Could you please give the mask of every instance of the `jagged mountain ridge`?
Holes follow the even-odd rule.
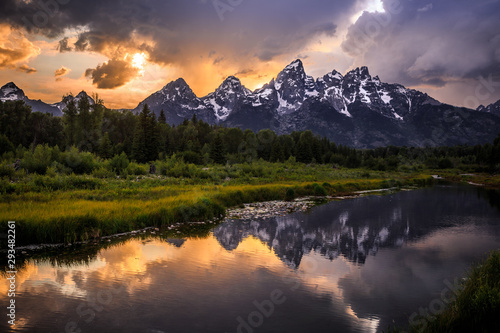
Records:
[[[486,112],[500,116],[500,100],[487,106],[480,105],[477,109],[477,111],[484,112]]]
[[[62,101],[57,103],[52,104],[52,106],[54,106],[58,108],[61,112],[65,109],[68,103],[72,100],[74,101],[77,106],[78,102],[83,98],[87,98],[89,101],[90,105],[94,105],[95,103],[94,99],[89,96],[88,95],[85,91],[81,91],[78,95],[75,96],[69,95],[64,96]]]
[[[177,124],[194,115],[210,123],[256,131],[269,128],[280,134],[309,129],[338,143],[359,148],[368,148],[387,145],[430,146],[485,143],[493,140],[500,131],[500,118],[495,113],[456,107],[439,102],[426,94],[400,85],[381,82],[378,76],[372,77],[367,67],[355,68],[344,76],[335,70],[317,79],[307,75],[300,60],[295,60],[266,85],[252,92],[242,85],[238,78],[230,75],[212,94],[198,98],[183,79],[172,82],[140,103],[133,111],[138,113],[146,102],[156,115],[163,109],[169,122]]]
[[[33,112],[49,113],[55,116],[63,116],[63,110],[71,99],[74,99],[76,103],[82,98],[87,97],[92,106],[95,102],[85,91],[81,91],[77,96],[68,95],[64,97],[62,101],[52,104],[48,104],[40,100],[33,100],[28,98],[25,94],[23,90],[16,86],[13,82],[9,82],[0,88],[0,101],[4,102],[9,101],[16,101],[20,100],[25,102],[27,105],[31,106]]]
[[[158,116],[163,108],[168,124],[178,124],[194,115],[208,123],[257,131],[268,128],[282,135],[308,129],[337,143],[358,148],[368,148],[391,145],[404,146],[437,146],[465,144],[472,145],[492,142],[500,131],[500,101],[487,107],[482,106],[475,110],[443,104],[424,93],[397,84],[383,83],[378,76],[372,77],[367,67],[356,68],[343,75],[335,70],[317,79],[307,75],[301,60],[295,60],[267,84],[253,92],[243,86],[238,78],[230,75],[212,94],[199,98],[182,78],[171,82],[142,101],[133,111],[139,113],[145,103]],[[48,112],[60,116],[66,104],[65,100],[52,104],[31,100],[14,83],[9,83],[0,89],[0,100],[24,100],[35,111]],[[83,91],[74,98],[79,99],[84,93],[93,102]]]

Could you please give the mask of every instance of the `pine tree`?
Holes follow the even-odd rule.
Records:
[[[302,133],[296,147],[296,153],[297,161],[304,163],[309,163],[311,162],[313,157],[312,146],[313,137],[312,132],[308,130]]]
[[[91,133],[92,121],[90,111],[90,104],[87,98],[81,98],[78,103],[78,108],[77,129],[75,141],[75,145],[81,149],[87,151],[92,151]]]
[[[103,158],[104,159],[108,159],[112,157],[113,155],[113,146],[109,137],[109,135],[107,131],[102,137],[100,141],[99,150],[99,156]]]
[[[158,122],[161,124],[166,124],[166,118],[163,108],[160,112],[159,119],[158,117]]]
[[[159,145],[157,123],[155,115],[150,110],[147,104],[145,104],[139,116],[136,127],[134,131],[134,140],[132,146],[132,158],[141,163],[145,163],[157,159],[159,150]]]
[[[275,162],[284,161],[285,160],[283,147],[280,139],[277,139],[273,144],[270,155],[270,160],[271,162]]]
[[[150,161],[156,160],[158,156],[160,143],[159,142],[159,129],[155,114],[154,113],[150,113],[146,130],[145,132],[146,136],[147,160]]]
[[[224,144],[220,134],[216,134],[215,138],[214,139],[211,144],[210,157],[216,164],[223,164],[226,162],[225,157]]]
[[[71,98],[67,104],[63,111],[64,115],[63,114],[63,119],[65,127],[64,126],[66,136],[67,144],[68,146],[72,146],[76,144],[77,129],[77,125],[78,111],[74,99]]]
[[[144,130],[142,126],[140,121],[139,120],[134,131],[134,136],[132,146],[132,150],[131,157],[138,162],[143,163],[147,160],[146,156],[147,156],[145,144],[145,137]]]

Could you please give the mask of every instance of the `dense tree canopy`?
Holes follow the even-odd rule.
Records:
[[[0,102],[0,154],[12,153],[20,147],[34,151],[37,145],[46,144],[64,151],[70,151],[71,146],[80,151],[92,153],[106,159],[121,156],[120,161],[129,160],[145,163],[175,155],[189,163],[199,164],[220,163],[218,164],[249,162],[258,159],[274,162],[283,161],[293,158],[302,163],[325,163],[352,168],[363,167],[375,170],[394,170],[403,165],[421,165],[431,168],[450,168],[461,165],[472,165],[488,170],[500,171],[500,135],[493,143],[483,145],[428,148],[398,147],[394,146],[363,150],[337,145],[329,140],[315,135],[310,131],[296,132],[279,136],[268,128],[257,133],[237,128],[226,128],[206,123],[194,116],[177,126],[171,126],[166,123],[164,111],[157,119],[146,104],[137,116],[129,111],[118,111],[105,108],[101,100],[96,96],[96,104],[90,104],[88,99],[80,99],[77,104],[71,99],[64,110],[62,118],[37,112],[31,112],[31,108],[21,101],[11,102]]]

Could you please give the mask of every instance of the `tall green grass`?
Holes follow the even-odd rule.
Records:
[[[406,185],[422,186],[430,181],[429,175],[409,173],[391,173],[353,169],[334,169],[326,165],[306,165],[294,162],[272,163],[262,161],[224,166],[216,165],[202,167],[185,163],[182,159],[170,158],[155,162],[158,174],[148,175],[149,165],[132,163],[121,156],[117,156],[110,161],[92,160],[84,164],[93,174],[76,174],[67,169],[59,170],[62,164],[54,164],[45,168],[43,174],[29,173],[25,170],[15,171],[11,166],[3,165],[0,187],[0,229],[6,228],[7,221],[14,219],[17,223],[18,243],[53,243],[83,241],[101,236],[128,231],[149,226],[160,226],[180,222],[213,219],[223,215],[226,208],[252,202],[293,198],[310,195],[341,195],[355,191]],[[79,155],[73,149],[59,159],[76,169],[76,163],[70,163],[73,159],[84,160],[90,155]],[[47,150],[38,152],[63,154],[56,149]]]
[[[16,221],[17,240],[19,244],[26,243],[51,243],[84,241],[96,237],[129,231],[150,226],[161,226],[182,222],[216,219],[224,215],[226,208],[252,202],[287,199],[286,193],[289,189],[293,190],[295,196],[320,195],[340,195],[363,189],[374,189],[386,187],[390,185],[386,180],[376,179],[362,179],[357,181],[341,180],[322,186],[315,183],[299,182],[253,185],[249,184],[221,185],[212,184],[202,185],[183,184],[152,186],[145,184],[135,187],[102,185],[108,187],[83,190],[73,190],[46,192],[29,192],[5,196],[0,203],[0,217],[2,228],[6,228],[7,221],[12,220]],[[408,185],[416,185],[422,178],[403,180]]]

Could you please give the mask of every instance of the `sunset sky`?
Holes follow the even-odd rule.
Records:
[[[359,66],[368,66],[372,75],[379,75],[383,82],[398,83],[423,91],[443,102],[470,107],[491,103],[500,99],[500,0],[207,0],[39,0],[1,0],[0,5],[0,86],[12,80],[32,99],[40,99],[50,103],[60,101],[64,93],[76,94],[82,90],[98,93],[109,108],[133,108],[146,97],[172,80],[182,76],[200,98],[212,91],[230,74],[239,77],[244,85],[253,90],[270,81],[285,66],[296,58],[303,60],[307,74],[317,77],[335,69],[342,73]]]

